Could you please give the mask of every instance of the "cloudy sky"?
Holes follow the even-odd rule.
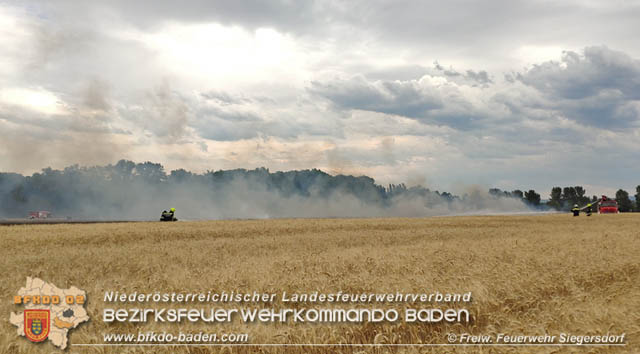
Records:
[[[330,173],[367,174],[380,183],[403,182],[451,191],[472,184],[509,189],[535,188],[545,197],[553,185],[584,185],[589,194],[612,193],[620,187],[633,191],[640,182],[640,4],[636,1],[444,1],[175,1],[89,1],[46,2],[0,1],[0,171],[32,173],[46,167],[61,168],[72,164],[91,165],[113,163],[120,159],[161,162],[168,170],[181,167],[195,171],[264,167],[274,170],[320,168]]]

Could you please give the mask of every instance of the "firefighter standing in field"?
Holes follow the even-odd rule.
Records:
[[[579,209],[578,204],[574,204],[573,208],[571,210],[573,213],[574,218],[575,216],[579,216],[580,208]]]
[[[588,203],[586,209],[586,214],[587,216],[591,216],[592,210],[592,204],[590,203]]]

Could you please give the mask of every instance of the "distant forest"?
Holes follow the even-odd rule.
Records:
[[[446,192],[432,191],[421,186],[407,187],[403,184],[377,185],[372,178],[365,176],[330,175],[318,169],[281,172],[270,172],[267,168],[208,171],[199,175],[180,168],[166,173],[162,164],[149,162],[139,163],[123,160],[113,165],[88,167],[71,166],[61,170],[47,168],[30,176],[12,173],[0,173],[0,217],[25,217],[30,211],[47,210],[59,216],[70,215],[83,217],[126,218],[148,218],[160,213],[161,209],[177,206],[195,217],[234,217],[329,216],[373,216],[386,215],[384,210],[394,210],[389,215],[432,215],[479,210],[510,210],[515,204],[496,203],[501,200],[514,200],[528,208],[566,210],[574,204],[586,204],[590,199],[582,187],[553,188],[548,202],[542,205],[540,195],[533,190],[509,192],[494,188],[482,193],[475,191],[459,196]],[[630,200],[627,192],[620,190],[616,195],[622,211],[638,210],[640,187],[638,185],[635,204]],[[376,208],[358,213],[357,208]],[[410,210],[423,209],[419,213]],[[331,209],[330,214],[323,209]]]

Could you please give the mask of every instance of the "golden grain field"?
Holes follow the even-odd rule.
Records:
[[[38,277],[63,289],[74,285],[88,292],[87,310],[92,319],[70,333],[70,353],[156,353],[259,352],[275,353],[394,352],[640,352],[640,213],[572,218],[567,215],[489,216],[400,219],[307,219],[216,221],[164,223],[80,224],[0,226],[0,268],[4,277],[0,287],[0,315],[0,353],[47,353],[60,351],[50,343],[34,344],[16,335],[16,328],[8,322],[10,312],[23,310],[11,301],[28,276]],[[472,314],[472,322],[461,324],[372,323],[364,324],[209,324],[105,324],[101,319],[104,291],[155,292],[255,291],[266,292],[373,292],[377,293],[472,292],[473,302],[466,305]],[[308,347],[79,347],[77,343],[103,343],[102,333],[176,330],[249,333],[251,343],[446,343],[447,333],[494,334],[504,332],[512,334],[588,334],[627,333],[626,347]],[[412,304],[382,304],[400,309]],[[272,307],[286,306],[278,301]]]

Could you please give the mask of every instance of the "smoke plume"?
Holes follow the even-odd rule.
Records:
[[[45,169],[31,176],[4,173],[0,174],[0,217],[25,217],[29,211],[46,210],[57,216],[81,219],[155,220],[162,211],[175,206],[179,219],[278,218],[291,217],[417,217],[462,214],[480,214],[533,211],[519,198],[492,195],[478,188],[472,188],[461,196],[437,192],[418,186],[408,188],[403,184],[384,187],[376,184],[372,178],[363,176],[330,175],[319,170],[272,172],[264,168],[249,170],[240,169],[196,174],[180,169],[166,173],[161,165],[149,162],[138,163],[122,160],[116,164],[98,167],[84,167],[74,166],[59,170]]]

